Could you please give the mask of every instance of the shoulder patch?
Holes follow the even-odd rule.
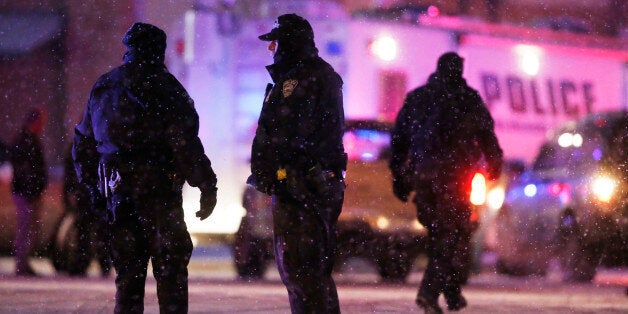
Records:
[[[298,81],[294,79],[289,79],[283,82],[282,91],[283,97],[286,98],[290,96],[294,90],[297,85],[298,85]]]

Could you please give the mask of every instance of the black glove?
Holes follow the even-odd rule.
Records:
[[[217,190],[214,186],[213,188],[205,188],[201,189],[200,204],[200,210],[196,212],[196,216],[200,218],[200,220],[204,220],[211,215],[216,205],[217,201]]]
[[[309,169],[306,174],[306,181],[311,190],[319,194],[323,193],[326,189],[327,184],[324,173],[319,164],[317,164]]]
[[[396,197],[403,202],[407,202],[408,201],[408,197],[410,193],[412,190],[411,186],[404,180],[401,178],[393,178],[393,192]]]

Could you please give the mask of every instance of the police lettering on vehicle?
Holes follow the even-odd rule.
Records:
[[[506,100],[512,113],[518,114],[533,112],[537,115],[550,115],[554,116],[561,115],[572,118],[587,113],[595,112],[595,105],[594,84],[586,81],[578,83],[567,79],[555,80],[548,78],[543,83],[534,79],[526,80],[515,75],[509,75],[503,79],[505,89],[500,83],[500,78],[495,73],[482,73],[481,78],[483,95],[489,108],[501,100]]]

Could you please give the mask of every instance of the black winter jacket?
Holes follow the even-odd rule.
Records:
[[[277,183],[277,169],[286,168],[289,175],[301,176],[314,166],[320,169],[333,171],[338,174],[346,169],[346,157],[342,140],[344,125],[344,117],[342,93],[342,80],[332,67],[314,52],[292,55],[292,62],[276,62],[267,68],[275,85],[269,84],[261,113],[258,122],[258,126],[252,147],[251,166],[252,174],[258,189],[269,194]]]
[[[97,186],[97,162],[112,163],[122,167],[134,167],[169,174],[173,174],[195,187],[215,188],[216,177],[198,135],[199,119],[192,100],[177,79],[171,75],[160,60],[139,60],[143,56],[134,56],[126,54],[125,63],[100,77],[93,87],[81,122],[76,126],[73,147],[73,157],[79,181],[92,189]]]
[[[464,79],[441,78],[435,73],[429,78],[428,83],[408,93],[403,106],[398,115],[392,134],[391,144],[392,154],[390,167],[394,177],[411,176],[420,176],[431,177],[430,172],[453,173],[462,173],[456,170],[478,170],[480,159],[485,158],[489,177],[495,178],[500,175],[502,164],[502,151],[495,136],[493,119],[477,91],[469,87]],[[443,115],[445,109],[449,110]]]

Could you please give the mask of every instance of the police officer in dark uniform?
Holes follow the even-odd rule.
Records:
[[[461,286],[466,277],[470,261],[470,242],[472,227],[470,222],[471,208],[469,191],[473,175],[480,169],[480,161],[485,160],[488,179],[495,179],[501,174],[502,152],[494,133],[493,120],[478,93],[467,85],[462,75],[464,61],[457,53],[449,52],[439,58],[436,72],[432,74],[426,84],[408,93],[403,106],[399,113],[392,133],[391,146],[393,155],[390,164],[393,180],[393,190],[396,196],[403,201],[407,201],[410,193],[415,192],[413,200],[417,207],[418,220],[428,229],[428,253],[429,261],[415,302],[428,313],[443,313],[438,304],[438,297],[443,292],[449,311],[463,309],[467,303],[461,292]]]
[[[196,214],[202,221],[211,214],[216,203],[216,177],[198,136],[199,120],[192,100],[182,86],[164,65],[166,33],[151,24],[135,23],[124,35],[122,42],[127,48],[122,65],[101,76],[94,85],[81,122],[75,128],[73,155],[79,181],[87,186],[94,199],[102,196],[106,199],[112,236],[111,240],[113,264],[116,271],[116,313],[142,313],[146,275],[149,258],[152,263],[161,313],[186,313],[188,308],[188,265],[193,246],[184,219],[182,204],[182,186],[185,181],[201,190],[200,209]]]
[[[252,147],[251,169],[252,175],[249,182],[262,192],[273,195],[275,204],[273,211],[275,256],[281,278],[288,290],[292,313],[339,313],[339,306],[336,288],[331,275],[334,262],[335,232],[344,197],[345,184],[343,178],[347,160],[342,141],[344,122],[342,95],[342,80],[330,65],[318,56],[312,28],[308,21],[294,13],[278,16],[275,26],[269,33],[259,36],[261,40],[270,41],[269,50],[274,52],[274,63],[267,67],[274,84],[269,84]]]

